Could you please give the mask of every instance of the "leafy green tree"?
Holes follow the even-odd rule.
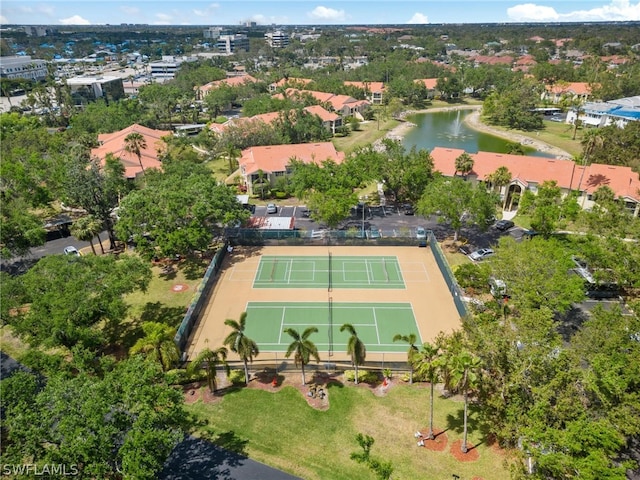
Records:
[[[546,239],[537,237],[528,242],[519,243],[510,238],[502,237],[496,250],[496,254],[493,258],[491,264],[494,276],[504,280],[511,295],[510,303],[518,309],[538,309],[545,306],[555,312],[565,312],[573,303],[581,301],[584,297],[583,282],[577,275],[570,275],[570,269],[574,267],[569,253],[565,251],[562,244],[555,238]]]
[[[43,222],[35,215],[29,212],[28,204],[22,198],[15,198],[13,199],[4,199],[0,214],[2,226],[0,229],[0,257],[5,258],[10,258],[14,256],[21,256],[27,254],[31,248],[44,244],[46,240],[46,232],[43,226]]]
[[[94,256],[74,257],[59,255],[52,255],[43,258],[27,272],[13,281],[18,282],[17,298],[8,300],[18,307],[28,304],[28,308],[18,310],[18,315],[8,317],[6,321],[12,325],[16,333],[33,345],[52,347],[63,346],[69,348],[79,344],[93,349],[103,347],[107,341],[115,339],[109,335],[118,335],[128,308],[122,296],[137,290],[145,290],[151,278],[151,272],[148,265],[137,257],[126,256],[119,259],[109,256]]]
[[[383,155],[372,154],[365,149],[358,153],[370,161],[376,162],[368,168],[372,170],[373,178],[383,182],[387,190],[391,191],[397,201],[402,202],[416,203],[433,177],[433,161],[427,150],[418,150],[414,147],[408,153],[400,142],[389,139],[384,139],[383,143],[385,150]]]
[[[304,367],[313,357],[318,363],[320,360],[317,348],[313,342],[309,338],[311,334],[319,332],[316,327],[309,327],[301,334],[296,330],[292,328],[285,329],[284,332],[293,338],[292,342],[288,347],[284,357],[289,358],[293,353],[294,357],[294,361],[296,366],[300,365],[302,372],[302,385],[306,384]]]
[[[206,370],[208,386],[210,392],[215,393],[217,389],[217,366],[222,364],[228,376],[229,372],[229,367],[227,361],[227,349],[224,347],[212,350],[207,347],[200,352],[191,362],[187,370],[190,375],[202,369]]]
[[[139,133],[135,132],[132,132],[125,137],[124,141],[125,145],[124,149],[128,152],[134,154],[138,159],[141,169],[141,170],[144,175],[144,167],[142,161],[142,151],[146,149],[147,145],[145,137]]]
[[[366,357],[366,346],[358,336],[356,331],[353,325],[347,323],[342,325],[340,328],[341,333],[345,331],[349,334],[349,339],[347,342],[347,354],[350,356],[355,369],[355,383],[358,384],[358,366],[364,364]]]
[[[417,337],[415,333],[411,333],[408,335],[395,334],[393,338],[393,342],[401,341],[409,344],[409,348],[407,354],[407,361],[410,368],[410,384],[414,383],[413,382],[414,365],[415,365],[417,355],[419,351],[415,344],[417,340]]]
[[[65,372],[51,372],[45,383],[40,384],[27,374],[18,373],[11,379],[3,381],[1,391],[13,398],[7,405],[3,428],[6,436],[3,440],[3,461],[20,464],[29,458],[40,464],[57,464],[74,465],[81,478],[122,478],[152,479],[157,477],[173,448],[183,439],[190,422],[184,409],[182,394],[167,385],[158,365],[146,361],[139,356],[116,363],[102,375],[96,376],[81,372],[71,376]]]
[[[232,88],[224,84],[209,91],[204,98],[204,102],[208,109],[212,119],[217,118],[219,114],[229,107],[231,104],[237,97],[236,91]]]
[[[476,358],[469,352],[464,351],[454,358],[452,376],[453,383],[457,388],[463,392],[464,401],[463,428],[463,441],[460,449],[464,453],[468,453],[467,436],[468,398],[469,390],[475,387],[479,378],[477,374],[481,365],[480,359]]]
[[[426,438],[433,439],[434,435],[433,427],[434,423],[433,419],[434,411],[434,386],[438,379],[438,373],[440,366],[438,361],[440,353],[440,348],[436,345],[425,342],[417,353],[415,361],[417,364],[418,373],[429,381],[430,385],[430,411],[429,430]]]
[[[104,226],[109,237],[111,250],[115,249],[116,237],[114,230],[114,219],[112,215],[113,209],[117,206],[122,193],[127,190],[124,177],[124,166],[112,156],[108,156],[105,167],[101,168],[97,161],[92,161],[88,166],[82,161],[75,162],[70,166],[68,176],[65,185],[65,195],[72,205],[80,206],[84,209]]]
[[[164,371],[168,370],[177,363],[180,357],[179,350],[174,340],[176,329],[167,325],[157,322],[146,322],[141,326],[145,336],[138,339],[129,351],[132,355],[143,353],[153,360],[160,363]]]
[[[459,232],[463,225],[476,223],[482,228],[486,228],[487,220],[495,214],[496,196],[490,193],[481,185],[473,185],[458,177],[438,177],[427,186],[418,204],[417,210],[421,215],[429,216],[439,212],[439,222],[449,222],[454,231],[454,241],[457,241]]]
[[[254,357],[259,354],[259,349],[257,343],[245,335],[247,312],[242,312],[238,321],[231,319],[224,320],[226,325],[232,328],[232,332],[226,337],[223,343],[233,352],[238,354],[243,362],[245,374],[245,380],[248,385],[249,379],[248,362],[252,362]]]
[[[119,238],[124,239],[132,238],[139,253],[148,258],[152,258],[156,255],[169,256],[189,254],[195,250],[206,251],[220,225],[228,225],[246,219],[248,214],[237,201],[234,191],[230,188],[216,182],[204,165],[187,162],[169,162],[162,172],[151,170],[145,174],[145,188],[128,194],[122,201],[118,213],[119,219],[115,228]]]

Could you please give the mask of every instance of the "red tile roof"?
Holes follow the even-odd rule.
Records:
[[[98,135],[98,140],[100,146],[91,150],[91,156],[100,159],[101,165],[105,164],[107,154],[112,153],[115,157],[120,159],[125,168],[125,178],[135,178],[137,174],[141,172],[140,161],[141,161],[145,170],[155,168],[161,169],[162,165],[159,159],[159,154],[165,150],[166,144],[161,138],[167,136],[172,135],[172,131],[167,131],[155,130],[138,124],[134,124],[124,129],[111,133]],[[125,138],[132,133],[138,133],[144,137],[147,147],[141,151],[141,159],[139,160],[136,155],[125,150]]]
[[[372,93],[379,93],[385,91],[384,82],[370,82],[348,81],[344,81],[344,85],[348,86],[352,86],[368,91]]]
[[[423,83],[428,90],[434,90],[436,87],[436,83],[437,85],[438,78],[427,78],[423,79],[418,79],[414,80],[414,82],[421,83]]]
[[[213,89],[220,87],[221,85],[225,85],[233,87],[241,85],[247,83],[255,83],[260,81],[250,75],[240,75],[236,76],[230,77],[220,80],[210,82],[200,87],[194,87],[194,89],[198,89],[202,92],[207,92]]]
[[[553,159],[538,157],[503,154],[488,152],[479,152],[475,154],[470,154],[474,161],[473,169],[469,174],[482,180],[502,166],[507,167],[511,173],[512,179],[526,185],[530,183],[540,184],[546,181],[555,180],[559,187],[566,189],[585,190],[591,194],[602,185],[608,185],[618,197],[628,197],[640,202],[640,176],[627,167],[593,164],[587,166],[580,184],[583,167],[570,160]],[[455,159],[466,151],[459,149],[437,147],[430,152],[434,162],[434,169],[446,176],[453,176],[455,172]]]
[[[242,155],[239,160],[239,164],[244,174],[248,175],[261,170],[266,173],[279,172],[284,172],[293,157],[306,163],[314,163],[319,164],[328,159],[332,160],[339,164],[344,160],[345,153],[336,151],[334,145],[330,142],[322,142],[320,143],[298,144],[263,146],[251,147],[242,151]]]
[[[591,95],[591,88],[588,82],[570,82],[568,83],[560,83],[552,85],[548,85],[544,88],[548,91],[555,94],[571,93],[577,95]]]

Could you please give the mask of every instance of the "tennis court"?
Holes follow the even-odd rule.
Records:
[[[430,250],[407,246],[330,246],[331,258],[327,246],[238,246],[225,259],[225,264],[190,340],[188,355],[191,359],[205,348],[219,347],[231,330],[224,323],[226,319],[237,319],[247,310],[246,334],[260,345],[259,362],[267,362],[281,357],[292,339],[282,330],[291,327],[302,333],[306,327],[314,325],[319,331],[310,336],[324,360],[330,353],[331,361],[348,361],[346,350],[347,334],[338,331],[344,323],[351,323],[367,347],[367,361],[406,361],[407,345],[402,342],[392,343],[393,335],[415,333],[419,343],[432,340],[442,331],[448,332],[460,326],[460,318],[448,287]],[[334,308],[329,311],[329,297]]]
[[[370,353],[406,353],[407,345],[402,342],[393,343],[393,337],[397,334],[407,335],[414,333],[418,339],[417,344],[422,344],[421,338],[411,303],[351,303],[326,301],[328,302],[249,302],[246,308],[247,316],[246,335],[255,340],[261,350],[284,352],[293,339],[284,330],[291,327],[301,334],[306,328],[314,326],[318,328],[318,332],[311,335],[310,339],[316,346],[320,352],[345,352],[349,336],[347,332],[340,332],[340,327],[346,323],[351,323]]]
[[[330,254],[323,256],[262,256],[253,283],[254,288],[313,288],[404,289],[405,285],[397,257],[393,256],[338,256]]]

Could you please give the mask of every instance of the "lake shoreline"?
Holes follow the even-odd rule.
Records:
[[[401,141],[416,124],[406,120],[406,117],[416,114],[444,112],[462,110],[475,110],[464,119],[466,125],[474,130],[508,140],[534,149],[541,152],[549,153],[560,159],[573,159],[572,155],[565,151],[559,148],[542,141],[533,139],[527,136],[513,132],[506,132],[494,128],[482,122],[480,115],[481,105],[458,105],[460,106],[440,107],[428,109],[406,111],[401,114],[399,119],[402,123],[394,128],[385,135],[385,138]]]

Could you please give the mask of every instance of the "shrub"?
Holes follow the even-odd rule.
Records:
[[[379,374],[378,372],[363,370],[358,370],[358,381],[360,382],[371,383],[375,382],[379,380]],[[355,381],[355,370],[346,370],[344,374],[347,381]]]
[[[165,379],[169,385],[182,385],[195,382],[206,380],[207,376],[205,371],[196,372],[192,375],[188,375],[184,369],[173,369],[165,372]]]
[[[239,369],[233,369],[235,370],[231,370],[228,376],[229,381],[234,385],[237,385],[245,383],[245,375],[243,370]]]

